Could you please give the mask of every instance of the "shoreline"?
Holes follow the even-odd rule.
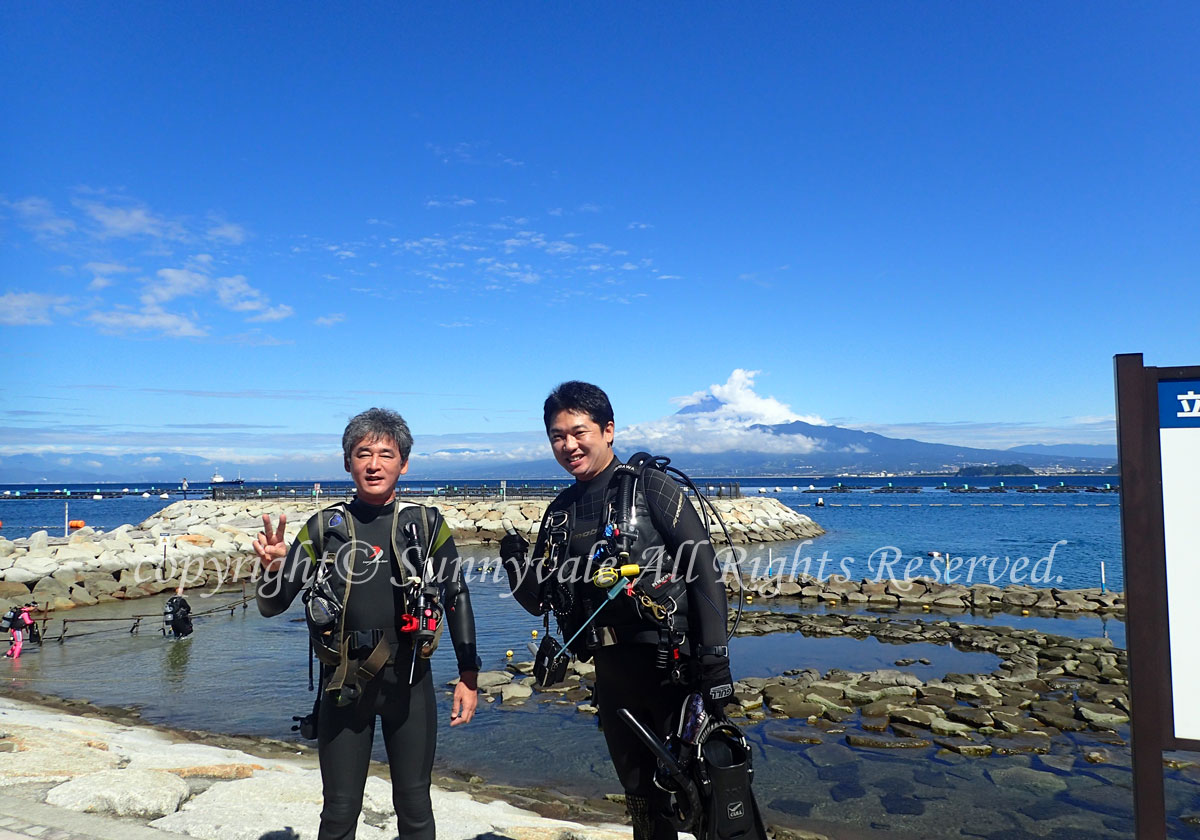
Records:
[[[133,824],[210,840],[236,840],[262,837],[262,823],[242,824],[225,809],[210,815],[207,808],[188,808],[219,784],[232,786],[271,774],[281,775],[289,788],[287,805],[294,805],[299,787],[310,818],[318,814],[321,797],[315,746],[266,737],[226,734],[167,726],[144,721],[137,711],[18,689],[0,699],[0,751],[25,756],[0,768],[0,795],[49,805],[108,818],[118,837]],[[446,774],[435,767],[432,780],[439,837],[472,840],[482,835],[519,840],[550,840],[567,837],[583,840],[628,840],[631,834],[620,793],[593,797],[573,796],[542,787],[526,788],[486,781],[474,774]],[[157,762],[166,772],[186,781],[188,790],[179,809],[161,816],[132,812],[156,797],[150,790],[140,806],[112,793],[123,771],[144,772],[145,757],[135,748],[111,743],[125,737],[159,753]],[[98,769],[95,761],[80,761],[76,768],[47,767],[42,755],[49,732],[73,734],[67,747],[61,737],[53,739],[57,750],[118,754],[112,768]],[[387,763],[371,760],[364,812],[374,810],[391,797]],[[360,822],[359,837],[368,840],[394,836],[395,814],[375,814],[369,823]],[[304,825],[291,807],[275,829],[299,840],[315,837],[316,823]],[[825,835],[794,827],[771,825],[775,840],[831,840]],[[74,794],[57,793],[67,781],[80,788],[92,776],[98,788],[73,800],[70,806],[60,805]],[[174,747],[184,754],[176,760],[160,754]],[[130,780],[144,785],[145,777]]]

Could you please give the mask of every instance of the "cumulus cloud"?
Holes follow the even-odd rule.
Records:
[[[17,326],[48,325],[52,323],[51,316],[55,314],[62,314],[68,311],[69,298],[32,292],[15,293],[11,292],[0,296],[0,324]]]
[[[818,448],[818,442],[802,435],[778,435],[752,426],[772,425],[800,421],[825,426],[825,421],[818,417],[798,415],[786,404],[770,396],[761,396],[754,390],[754,379],[760,372],[735,369],[726,382],[671,400],[682,409],[678,413],[658,420],[631,425],[619,432],[623,445],[658,451],[701,453],[736,451],[775,453],[806,453]]]

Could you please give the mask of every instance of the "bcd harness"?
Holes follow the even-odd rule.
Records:
[[[670,555],[653,523],[651,510],[644,495],[645,473],[649,468],[680,476],[699,501],[707,533],[710,508],[725,531],[724,523],[710,502],[683,473],[668,467],[669,459],[641,453],[616,466],[611,480],[617,491],[598,527],[592,554],[585,569],[587,582],[579,594],[560,576],[567,562],[575,509],[551,511],[546,522],[546,552],[535,573],[541,585],[539,603],[547,632],[535,660],[535,676],[541,685],[551,685],[564,679],[570,651],[581,636],[583,652],[619,642],[657,642],[656,664],[674,684],[686,681],[682,653],[687,643],[687,569],[664,569],[664,558]],[[600,625],[597,620],[602,610],[613,602],[633,605],[638,626]],[[572,624],[581,621],[564,644],[559,644],[549,633],[549,613],[554,613],[565,636]],[[635,543],[641,548],[642,558],[632,558]]]
[[[354,519],[346,503],[339,503],[323,510],[315,517],[317,532],[312,541],[312,557],[316,567],[312,581],[303,594],[312,654],[329,669],[323,691],[330,693],[341,706],[360,698],[364,688],[395,656],[402,634],[412,640],[413,657],[409,678],[413,681],[417,657],[429,658],[437,648],[441,633],[443,612],[432,566],[432,542],[429,534],[427,510],[423,505],[405,506],[417,508],[417,521],[400,528],[401,503],[394,505],[391,532],[391,550],[402,570],[410,570],[401,558],[412,557],[411,569],[419,572],[402,580],[406,610],[395,625],[367,630],[347,630],[345,626],[348,605],[355,578],[355,565],[358,549]],[[325,527],[336,527],[343,522],[346,526],[344,590],[339,599],[334,586],[335,565],[341,557],[325,551]],[[407,554],[401,551],[399,544],[402,529]]]

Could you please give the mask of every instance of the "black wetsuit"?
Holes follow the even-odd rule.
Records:
[[[317,732],[324,799],[318,840],[347,840],[354,837],[369,766],[376,716],[380,718],[390,769],[399,834],[402,840],[434,840],[435,830],[429,790],[438,722],[429,660],[417,656],[413,682],[408,681],[413,663],[411,634],[400,632],[398,624],[406,609],[405,588],[401,584],[418,572],[402,538],[398,546],[393,539],[394,505],[400,504],[397,533],[402,535],[406,524],[419,522],[420,506],[394,501],[384,506],[373,506],[356,499],[347,506],[329,507],[310,519],[298,535],[279,571],[264,576],[258,587],[258,606],[265,617],[283,612],[311,579],[316,558],[311,541],[317,538],[317,516],[323,517],[323,555],[339,557],[332,586],[339,602],[345,601],[345,632],[395,628],[399,644],[387,665],[364,686],[361,698],[342,706],[325,694],[320,704]],[[435,508],[426,508],[433,572],[442,590],[442,602],[460,672],[479,670],[473,615],[452,535]],[[348,529],[343,521],[346,512],[353,516],[356,547],[349,545]],[[349,598],[345,599],[348,558],[354,552]],[[322,666],[322,692],[330,669]]]
[[[693,662],[697,649],[726,645],[727,601],[710,538],[693,506],[673,479],[658,469],[646,469],[636,488],[637,538],[629,559],[645,568],[658,562],[657,580],[668,573],[687,582],[673,626],[682,632],[681,659],[682,682],[672,682],[669,673],[655,665],[662,628],[639,609],[635,597],[622,593],[605,604],[594,622],[596,634],[585,629],[570,647],[580,658],[594,658],[597,711],[610,754],[627,797],[637,839],[665,840],[678,835],[661,816],[639,826],[639,814],[634,813],[634,800],[646,802],[661,796],[652,779],[657,760],[616,713],[625,707],[662,738],[675,726],[683,699],[699,687]],[[558,510],[568,513],[569,556],[576,567],[570,574],[573,603],[568,615],[560,618],[560,629],[569,638],[604,601],[607,592],[592,584],[591,557],[609,519],[609,509],[618,491],[612,479],[620,460],[615,459],[592,481],[578,482],[561,493],[547,508],[531,558],[525,564],[505,562],[515,599],[530,612],[539,616],[542,591],[529,564],[545,555],[551,519]]]

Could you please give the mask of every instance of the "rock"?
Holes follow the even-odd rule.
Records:
[[[31,592],[30,588],[23,583],[10,580],[0,581],[0,599],[14,601],[18,601],[22,604],[29,599]]]
[[[478,688],[485,691],[489,689],[505,685],[511,683],[513,678],[511,673],[501,671],[483,671],[478,674],[477,683]]]
[[[48,804],[77,811],[110,814],[122,817],[158,818],[175,812],[190,793],[188,784],[178,777],[166,772],[144,769],[117,769],[88,774],[68,781],[50,790],[45,797]]]
[[[48,547],[48,533],[44,530],[40,530],[29,536],[28,548],[29,552],[34,553],[45,552]]]
[[[1051,796],[1068,788],[1066,780],[1061,776],[1053,772],[1041,771],[1026,767],[997,767],[985,771],[992,781],[998,787],[1014,789],[1030,789],[1042,796]]]
[[[874,749],[894,749],[921,748],[931,746],[931,742],[925,739],[847,734],[846,741],[849,745],[854,747]]]
[[[962,706],[957,706],[947,710],[947,717],[952,720],[967,724],[976,728],[993,725],[993,718],[987,711],[978,708]]]
[[[829,743],[822,743],[806,750],[804,754],[816,767],[822,768],[855,763],[858,759],[853,751],[842,745]]]
[[[511,683],[502,686],[501,691],[501,699],[504,704],[516,703],[528,698],[532,695],[532,687],[525,685]]]
[[[1129,722],[1130,717],[1108,706],[1099,703],[1081,702],[1077,704],[1077,716],[1098,728],[1109,729],[1114,729],[1121,725]]]
[[[932,718],[930,724],[930,728],[933,733],[937,735],[956,735],[965,734],[973,732],[973,727],[967,724],[940,718]]]

